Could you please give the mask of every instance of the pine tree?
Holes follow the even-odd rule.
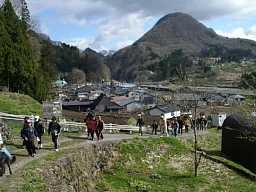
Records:
[[[10,51],[12,47],[11,46],[11,41],[7,32],[3,21],[3,17],[0,11],[0,40],[1,38],[0,45],[0,84],[3,86],[7,86],[9,89],[9,74],[12,69],[13,71],[13,67],[10,65],[11,63]]]
[[[52,46],[48,41],[48,44],[42,43],[43,45],[40,49],[40,43],[38,49],[42,53],[37,53],[33,52],[32,47],[32,42],[29,35],[27,26],[30,18],[28,9],[25,1],[23,1],[23,14],[21,18],[17,16],[10,1],[11,0],[5,0],[3,5],[0,10],[0,81],[0,85],[8,86],[10,91],[15,92],[19,92],[27,94],[41,101],[47,97],[51,82],[55,75],[55,66],[54,68],[55,57],[54,53],[50,51]]]
[[[14,10],[10,1],[9,0],[5,0],[4,4],[1,10],[3,17],[4,25],[7,32],[11,41],[11,44],[6,53],[10,59],[5,62],[6,69],[5,76],[8,76],[9,84],[11,92],[12,91],[18,92],[31,93],[31,87],[27,84],[31,80],[34,69],[35,64],[33,61],[32,53],[31,49],[26,32],[22,23],[19,19]]]

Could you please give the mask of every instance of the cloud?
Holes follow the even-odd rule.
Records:
[[[68,42],[71,44],[77,46],[81,49],[88,47],[99,51],[107,49],[116,50],[132,44],[135,40],[142,36],[145,31],[144,25],[146,21],[148,21],[153,18],[149,17],[145,17],[140,13],[133,13],[117,18],[114,17],[105,23],[97,27],[97,32],[93,38],[77,38]]]
[[[87,44],[96,49],[108,48],[109,49],[117,49],[132,42],[140,37],[148,28],[145,28],[145,23],[153,19],[158,18],[166,14],[174,12],[182,12],[187,13],[200,20],[203,21],[223,16],[231,16],[237,19],[250,16],[256,16],[256,1],[250,0],[241,0],[237,1],[231,0],[224,0],[220,1],[214,0],[136,0],[27,0],[30,8],[33,15],[40,15],[46,12],[52,12],[53,16],[53,20],[57,18],[62,24],[71,25],[76,25],[82,27],[91,27],[96,29],[95,37],[92,38],[87,36],[77,37],[67,41],[75,42],[82,48]],[[244,35],[248,32],[239,30],[241,32],[235,31],[231,32],[227,35],[233,35],[230,33],[239,33]],[[80,38],[81,42],[77,43]],[[250,35],[246,37],[252,37]]]
[[[236,14],[244,14],[253,13],[256,9],[256,2],[251,0],[241,0],[237,1],[231,0],[224,0],[220,1],[212,0],[158,0],[113,0],[48,0],[28,0],[31,7],[34,13],[37,13],[44,10],[49,9],[53,9],[60,14],[65,18],[67,17],[79,20],[88,20],[92,19],[97,20],[101,17],[102,18],[105,16],[114,15],[118,16],[138,12],[143,12],[147,16],[161,16],[173,12],[183,12],[188,13],[200,20],[208,19],[213,17],[217,17],[225,15]]]
[[[254,26],[253,26],[247,31],[243,28],[242,27],[236,28],[232,30],[227,32],[219,30],[216,30],[216,33],[220,35],[232,38],[241,38],[255,40],[256,42],[256,25]]]
[[[73,38],[75,39],[67,40],[65,41],[71,45],[78,47],[82,50],[84,50],[89,47],[90,47],[90,46],[93,41],[93,39],[87,38]]]

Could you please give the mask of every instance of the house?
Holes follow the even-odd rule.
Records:
[[[139,111],[143,110],[144,106],[142,105],[144,104],[139,101],[135,100],[135,98],[133,97],[117,96],[119,97],[113,97],[112,96],[111,101],[121,107],[123,111],[128,112],[132,112]]]
[[[188,93],[179,93],[177,94],[173,94],[172,99],[171,97],[171,102],[174,104],[184,107],[186,106],[189,107],[195,106],[195,104],[198,106],[206,106],[207,104],[205,100],[204,102],[204,98],[198,94]]]
[[[144,107],[142,103],[137,101],[134,101],[130,102],[130,103],[126,105],[126,108],[127,112],[132,112],[143,111]]]
[[[68,84],[65,80],[58,80],[54,82],[53,85],[59,88],[61,88]]]
[[[89,93],[87,92],[79,92],[78,91],[77,96],[80,101],[87,100],[89,99]]]
[[[109,97],[104,96],[100,102],[99,102],[95,108],[95,111],[98,112],[118,112],[122,110],[122,107],[115,103],[111,101],[111,98]]]
[[[94,108],[93,103],[95,102],[91,101],[86,101],[82,102],[78,101],[71,101],[67,102],[63,102],[62,104],[62,108],[65,110],[67,110],[81,112],[85,112],[89,110]]]
[[[89,95],[89,100],[91,101],[95,100],[102,94],[104,93],[101,91],[91,91]]]
[[[139,101],[137,101],[133,98],[128,98],[128,97],[125,99],[114,102],[118,105],[123,108],[124,111],[131,112],[139,111],[143,110],[143,106],[144,107],[142,103]]]
[[[72,101],[62,102],[62,105],[63,109],[68,110],[81,112],[85,112],[89,110],[94,110],[95,108],[101,101],[104,97],[104,94],[100,94],[95,100],[77,101],[78,100]]]
[[[172,114],[173,118],[174,116],[176,117],[181,115],[181,113],[177,106],[175,105],[158,105],[152,108],[147,110],[146,113],[147,114],[151,116],[156,116],[160,117],[161,116],[164,114]]]
[[[240,95],[230,95],[232,96],[228,97],[227,102],[229,105],[237,105],[235,104],[240,105],[244,103],[246,98],[244,96]]]
[[[139,90],[135,91],[129,92],[128,96],[131,97],[132,97],[137,101],[144,104],[143,105],[147,108],[151,108],[155,106],[156,100],[155,96],[154,96],[151,94],[143,90]]]
[[[210,106],[224,106],[226,102],[226,98],[220,95],[210,95],[212,96],[208,96],[206,99],[207,105]]]

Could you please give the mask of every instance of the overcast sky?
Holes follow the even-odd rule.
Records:
[[[131,44],[140,37],[154,25],[159,18],[169,13],[178,12],[183,12],[191,15],[202,22],[209,27],[213,28],[219,34],[231,37],[241,37],[256,40],[256,0],[27,0],[33,17],[40,23],[41,32],[48,34],[52,40],[65,42],[77,46],[81,49],[89,47],[98,50],[115,50]]]

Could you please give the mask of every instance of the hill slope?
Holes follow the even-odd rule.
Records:
[[[21,94],[16,93],[0,92],[0,112],[11,113],[11,114],[22,115],[41,115],[42,113],[42,105],[38,102],[29,96]]]
[[[126,80],[126,79],[135,80],[143,76],[148,77],[149,71],[146,71],[147,66],[158,63],[160,59],[178,49],[182,49],[186,55],[194,56],[198,56],[205,52],[207,52],[211,49],[216,52],[214,56],[221,56],[235,51],[242,56],[254,57],[256,54],[256,42],[250,40],[226,38],[216,34],[212,29],[208,28],[189,15],[181,13],[174,13],[166,16],[159,20],[153,28],[132,45],[120,50],[113,55],[111,63],[112,71],[115,79]]]

